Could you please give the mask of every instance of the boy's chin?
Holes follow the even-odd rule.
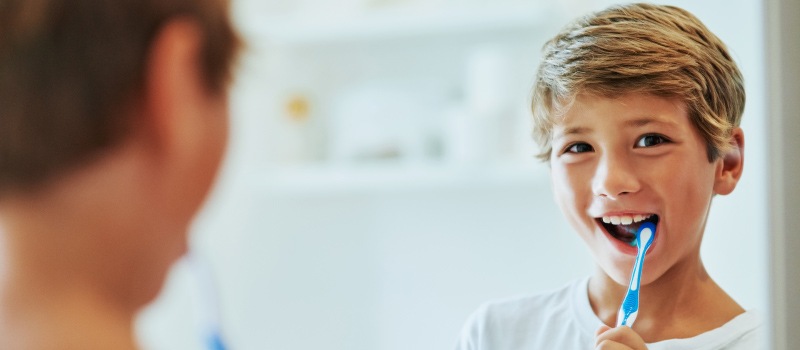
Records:
[[[614,282],[616,284],[623,288],[627,289],[630,281],[632,268],[633,268],[633,263],[628,264],[627,262],[621,261],[610,262],[606,261],[605,264],[599,264],[598,273],[602,273],[603,277]],[[648,270],[646,266],[642,272],[640,285],[643,287],[654,281],[657,277],[652,269]]]

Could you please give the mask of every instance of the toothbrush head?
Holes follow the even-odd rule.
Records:
[[[638,228],[634,239],[627,243],[633,247],[638,247],[641,241],[644,244],[650,244],[653,238],[655,234],[655,224],[651,222],[646,222],[641,224]]]
[[[639,248],[646,251],[651,245],[654,240],[656,232],[656,225],[651,222],[644,222],[639,228],[636,234],[636,238],[634,241]]]

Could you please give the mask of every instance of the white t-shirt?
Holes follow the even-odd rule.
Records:
[[[562,288],[548,293],[514,298],[483,304],[468,320],[456,345],[456,350],[517,350],[592,349],[595,342],[595,332],[603,324],[595,314],[588,301],[588,277],[573,282]],[[681,339],[671,339],[647,344],[649,350],[752,350],[765,348],[764,337],[764,328],[757,314],[753,311],[747,311],[720,327],[691,338]]]

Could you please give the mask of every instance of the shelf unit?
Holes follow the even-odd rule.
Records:
[[[375,6],[335,13],[312,13],[300,11],[267,16],[257,11],[240,13],[239,28],[251,47],[255,49],[259,58],[249,63],[255,67],[263,63],[265,73],[253,79],[255,85],[270,85],[259,99],[277,98],[273,95],[283,88],[298,90],[309,87],[311,95],[323,95],[355,82],[381,75],[412,77],[421,71],[435,78],[434,84],[440,91],[460,87],[464,55],[472,47],[497,41],[507,46],[525,47],[525,69],[533,70],[531,60],[541,45],[531,39],[546,36],[561,17],[558,6],[545,2],[506,1],[489,4],[427,5],[422,3],[399,6]],[[521,160],[515,154],[510,160],[490,160],[478,166],[471,164],[453,164],[443,161],[382,160],[368,163],[320,161],[297,165],[295,160],[284,164],[266,164],[255,176],[258,188],[272,193],[295,194],[362,192],[390,192],[400,190],[425,190],[435,188],[496,188],[512,186],[538,186],[547,177],[538,169],[545,167],[532,159]],[[329,67],[350,63],[353,58],[367,63],[369,73],[351,74],[325,71]],[[409,65],[418,64],[420,56],[412,56],[416,63],[404,56],[410,52],[422,52],[435,50],[440,56],[423,64],[427,66],[416,71]],[[270,125],[260,122],[246,132],[281,127],[281,121]],[[317,104],[316,108],[330,114],[332,97]],[[253,108],[261,113],[248,118],[275,117],[263,109]],[[382,59],[388,66],[406,64],[395,71],[385,71]],[[513,70],[520,77],[532,77],[532,72]],[[280,101],[275,101],[272,112],[280,112]],[[525,94],[525,87],[517,88],[511,90]],[[274,149],[280,145],[262,146],[266,149]],[[297,130],[287,127],[285,135]]]
[[[241,26],[244,34],[258,42],[286,45],[309,45],[332,44],[356,41],[370,41],[422,36],[455,35],[502,30],[522,30],[540,27],[555,16],[556,9],[541,2],[534,3],[513,3],[478,6],[441,7],[417,6],[381,7],[337,14],[321,13],[303,13],[248,21]]]
[[[529,164],[506,163],[479,165],[453,165],[433,163],[412,165],[401,163],[380,163],[349,165],[331,165],[313,164],[277,167],[265,169],[260,173],[258,190],[273,195],[305,196],[312,195],[330,195],[376,193],[384,194],[458,190],[542,189],[546,187],[548,173],[547,166],[532,160]]]

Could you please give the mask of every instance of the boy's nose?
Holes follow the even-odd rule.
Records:
[[[592,182],[592,190],[594,195],[611,199],[617,199],[623,195],[638,192],[641,186],[633,166],[619,157],[609,155],[605,155],[598,164]]]

